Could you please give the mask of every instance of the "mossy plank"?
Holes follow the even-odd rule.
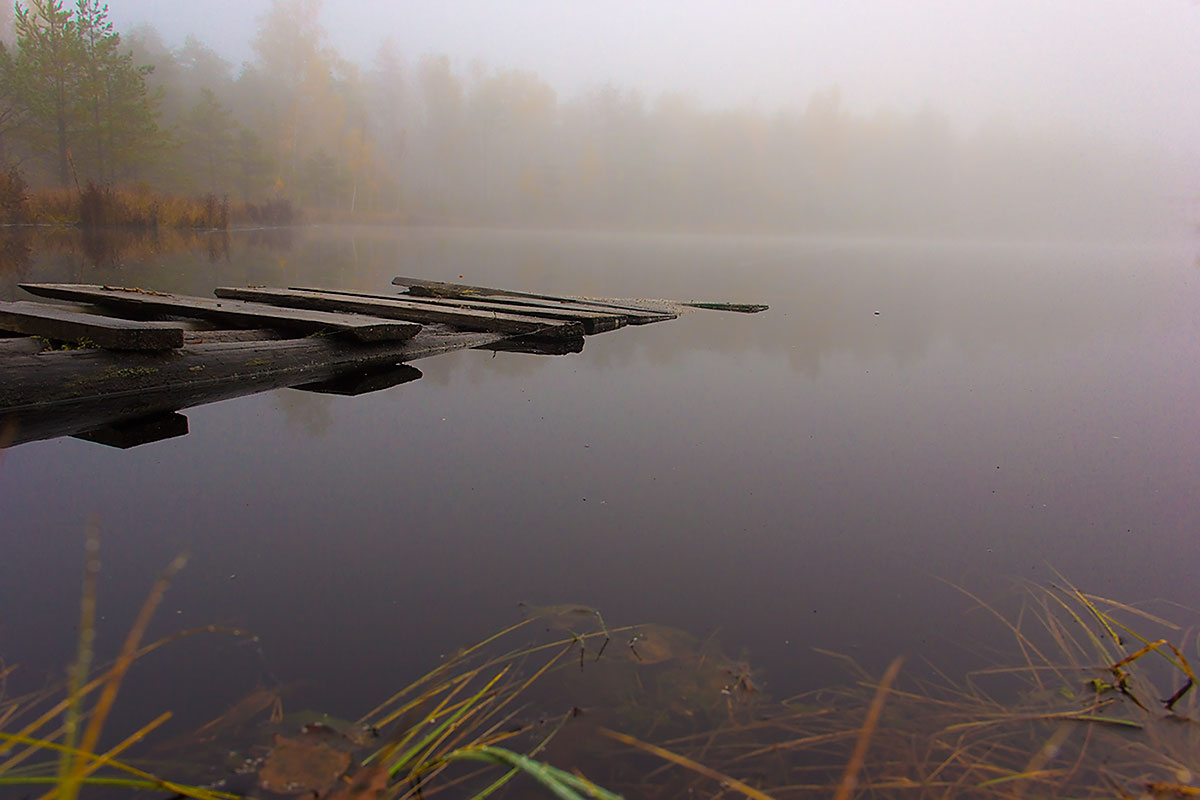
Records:
[[[500,297],[483,299],[467,298],[451,298],[411,295],[385,295],[326,289],[293,287],[293,291],[359,298],[380,299],[413,304],[420,307],[439,309],[468,309],[485,312],[491,319],[495,314],[509,315],[570,322],[578,322],[583,325],[583,332],[588,335],[617,329],[628,324],[630,314],[614,310],[608,311],[567,303],[554,304],[549,302],[523,303]]]
[[[166,322],[135,321],[92,314],[29,301],[0,302],[0,329],[15,333],[72,343],[82,342],[103,348],[126,350],[169,350],[183,346],[183,327]]]
[[[408,301],[397,297],[367,297],[308,290],[256,287],[220,287],[213,292],[219,297],[325,312],[357,313],[424,323],[446,324],[467,330],[493,331],[513,335],[534,335],[549,338],[566,338],[582,335],[584,330],[578,322],[543,319],[536,317],[461,308],[440,307]]]
[[[541,306],[567,304],[626,315],[631,325],[673,319],[678,316],[673,312],[639,306],[635,303],[592,300],[583,298],[530,293],[398,276],[392,279],[392,285],[406,287],[408,293],[415,296],[467,299],[484,299],[503,298],[510,303]]]

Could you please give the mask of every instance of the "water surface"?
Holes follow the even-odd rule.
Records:
[[[589,336],[582,354],[554,357],[469,351],[417,362],[423,379],[355,399],[283,390],[191,409],[189,436],[121,451],[69,438],[16,446],[0,461],[0,653],[33,675],[58,675],[72,654],[85,522],[94,516],[103,534],[100,647],[112,654],[157,571],[181,550],[192,556],[155,621],[158,632],[214,622],[253,630],[257,645],[216,637],[185,642],[153,658],[123,713],[144,723],[151,709],[174,708],[198,717],[256,684],[298,684],[299,702],[355,716],[457,647],[519,619],[516,603],[584,603],[601,609],[610,624],[654,621],[718,638],[749,661],[776,697],[837,680],[839,667],[810,648],[842,650],[876,670],[901,651],[954,660],[956,639],[981,621],[950,582],[991,597],[1019,579],[1051,580],[1054,568],[1092,592],[1125,601],[1157,597],[1200,606],[1197,572],[1200,334],[1193,244],[1020,244],[318,227],[264,242],[245,232],[191,253],[140,251],[95,264],[67,246],[34,253],[0,276],[0,297],[16,300],[18,280],[102,282],[205,295],[217,284],[320,285],[380,292],[396,274],[537,291],[614,296],[768,302],[772,310],[753,316],[699,311],[672,322]]]

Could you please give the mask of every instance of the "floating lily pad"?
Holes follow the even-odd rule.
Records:
[[[679,629],[657,624],[638,625],[627,643],[628,654],[637,662],[644,665],[656,664],[678,659],[691,658],[697,654],[698,641],[692,636]]]
[[[258,775],[261,788],[278,794],[321,793],[329,790],[350,765],[351,757],[347,751],[335,748],[321,741],[310,741],[310,737],[288,738],[277,735],[272,749]]]
[[[550,630],[559,630],[580,633],[594,630],[602,625],[599,613],[596,609],[582,605],[564,604],[538,606],[520,603],[519,607],[526,617],[538,620]]]
[[[369,743],[371,737],[362,727],[350,721],[331,716],[321,712],[310,710],[303,710],[286,714],[283,718],[278,729],[285,733],[301,732],[312,741],[322,739],[331,745],[340,747],[363,746]]]

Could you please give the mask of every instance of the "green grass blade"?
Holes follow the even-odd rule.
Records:
[[[455,712],[408,750],[393,764],[388,767],[389,776],[393,777],[401,770],[422,750],[429,744],[434,741],[448,728],[464,716],[508,671],[507,666],[495,676]]]
[[[514,767],[479,793],[473,796],[470,800],[484,800],[502,787],[520,772],[519,768]],[[540,753],[561,730],[571,715],[564,715],[554,729],[526,754],[530,759]],[[494,745],[481,745],[485,747]]]
[[[69,671],[68,699],[69,703],[65,711],[63,744],[72,749],[77,743],[80,724],[83,715],[82,708],[83,694],[81,690],[90,672],[93,652],[97,598],[97,585],[100,568],[99,551],[100,541],[95,517],[90,517],[85,528],[85,549],[84,570],[80,606],[80,616],[76,658]],[[64,797],[73,797],[75,793],[71,788],[69,778],[75,767],[74,758],[67,750],[60,753],[58,776],[64,783]]]
[[[165,785],[161,782],[141,779],[110,777],[85,777],[77,780],[79,784],[86,785],[116,787],[162,792]],[[41,785],[53,785],[59,783],[59,777],[48,775],[32,775],[23,777],[0,777],[0,786]],[[218,795],[224,797],[240,800],[240,795]]]
[[[0,732],[0,741],[22,744],[35,748],[48,750],[59,753],[67,753],[74,757],[77,763],[104,760],[105,765],[155,784],[159,788],[199,800],[240,800],[239,796],[225,792],[180,784],[165,780],[114,759],[106,759],[93,753],[74,748],[70,748],[57,743],[14,734]]]
[[[443,757],[447,761],[478,761],[511,767],[527,774],[562,800],[582,800],[587,797],[603,800],[623,800],[620,796],[573,774],[527,756],[500,747],[480,747],[457,750]]]

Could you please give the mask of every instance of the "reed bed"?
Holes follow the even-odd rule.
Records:
[[[231,202],[228,197],[211,193],[198,196],[184,196],[158,192],[143,184],[114,186],[89,183],[79,188],[47,189],[30,189],[16,170],[0,174],[0,224],[72,226],[91,231],[114,229],[130,231],[157,231],[161,229],[196,230],[228,230],[231,226],[270,227],[293,225],[300,221],[300,214],[291,201],[285,198],[273,198],[258,202]]]
[[[596,775],[611,787],[637,797],[770,798],[1171,798],[1200,797],[1200,730],[1192,664],[1197,648],[1196,634],[1144,609],[1085,593],[1063,580],[1049,586],[1023,585],[1016,614],[1007,616],[973,595],[979,611],[991,617],[994,631],[1007,637],[1020,661],[973,671],[955,680],[931,667],[932,680],[908,676],[896,661],[883,677],[875,677],[840,655],[854,683],[810,692],[760,709],[756,718],[651,743],[612,733],[608,736],[644,758],[633,765],[618,756],[609,761],[614,770]]]
[[[44,800],[74,800],[84,791],[148,791],[201,800],[231,800],[246,796],[308,796],[351,800],[428,797],[453,787],[456,796],[484,800],[518,778],[562,800],[617,800],[617,796],[592,783],[577,771],[562,770],[536,758],[574,716],[570,711],[553,720],[521,721],[525,710],[518,699],[533,684],[582,644],[579,636],[495,651],[532,619],[525,620],[468,649],[387,699],[353,724],[336,727],[323,718],[285,728],[281,697],[272,691],[258,691],[192,733],[135,760],[125,756],[172,717],[168,711],[101,750],[101,733],[133,663],[178,638],[204,632],[246,637],[246,632],[208,627],[183,631],[147,644],[142,643],[152,617],[184,559],[178,557],[154,583],[115,660],[94,670],[93,633],[97,613],[98,535],[88,531],[77,654],[62,694],[48,690],[17,697],[0,696],[0,787],[17,787]],[[229,770],[230,745],[247,732],[260,742],[271,733],[269,743],[248,745],[240,769]],[[16,667],[0,667],[0,691]],[[216,763],[202,763],[214,744],[221,756]]]
[[[163,713],[129,734],[100,736],[132,663],[174,640],[218,628],[190,630],[144,645],[149,620],[182,561],[175,561],[154,584],[116,659],[95,667],[90,634],[96,614],[97,536],[89,532],[81,604],[78,652],[64,689],[8,698],[1,692],[14,667],[0,667],[0,786],[20,786],[30,797],[74,799],[83,793],[143,790],[205,800],[284,796],[354,800],[549,796],[566,800],[630,798],[970,798],[1181,798],[1200,796],[1200,733],[1194,671],[1197,634],[1146,608],[1087,594],[1061,578],[1052,585],[1023,584],[1007,612],[961,589],[982,618],[977,625],[992,642],[1008,639],[991,665],[954,678],[915,658],[897,659],[878,677],[836,653],[849,678],[845,684],[772,701],[760,691],[747,664],[727,658],[716,644],[661,625],[608,628],[599,612],[579,605],[526,609],[526,619],[460,652],[352,721],[285,713],[283,693],[261,688],[192,732],[147,748],[142,743],[171,716]]]

